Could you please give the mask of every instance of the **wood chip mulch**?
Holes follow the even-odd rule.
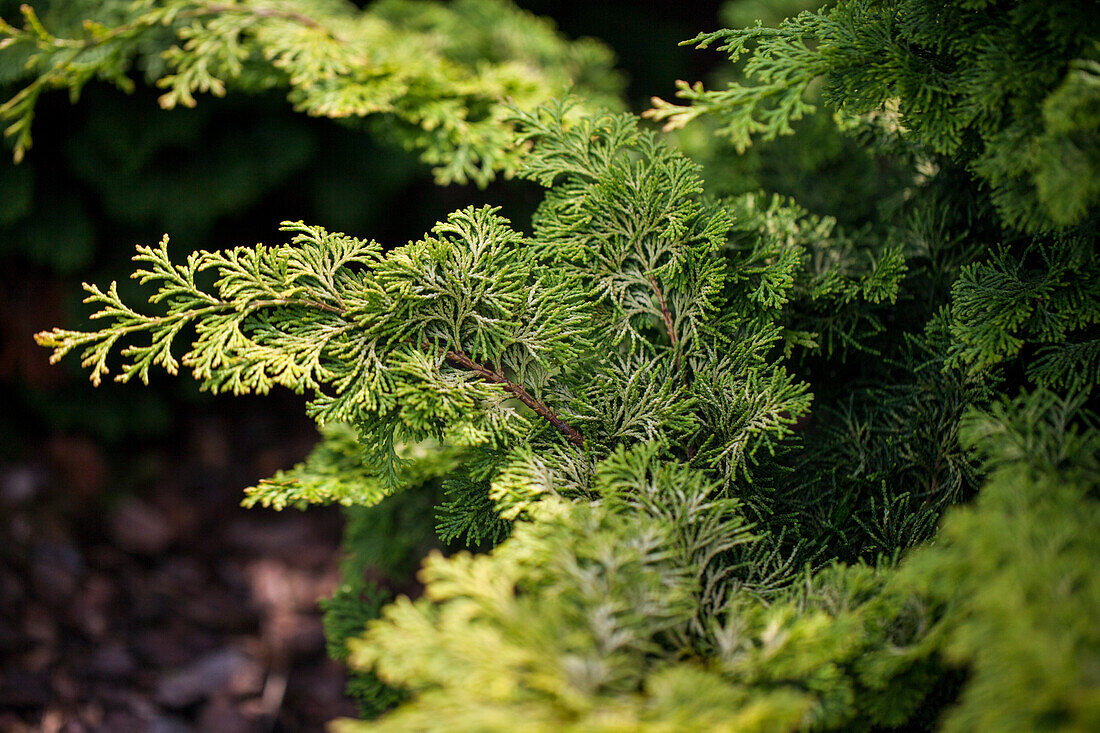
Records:
[[[178,444],[131,457],[123,470],[91,438],[51,435],[33,455],[0,466],[0,731],[144,733],[318,731],[332,718],[355,715],[354,706],[344,697],[345,671],[326,657],[317,599],[331,593],[338,581],[340,517],[334,509],[273,511],[239,508],[242,486],[302,459],[314,435],[301,421],[285,428],[274,414],[219,401],[220,409],[191,420],[177,435]],[[119,489],[118,471],[146,477]]]

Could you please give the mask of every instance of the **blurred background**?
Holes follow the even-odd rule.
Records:
[[[201,99],[196,109],[159,110],[155,91],[140,86],[131,96],[92,82],[74,107],[63,92],[48,94],[39,102],[34,146],[20,166],[0,154],[0,676],[0,731],[179,731],[320,730],[324,722],[356,711],[343,695],[344,671],[327,659],[316,599],[331,593],[337,581],[341,514],[328,508],[283,512],[240,509],[241,489],[302,459],[317,438],[300,397],[280,391],[263,397],[211,397],[187,380],[158,376],[148,388],[108,383],[94,390],[73,357],[54,367],[31,337],[37,330],[87,323],[79,282],[128,284],[134,244],[153,244],[167,231],[177,252],[280,240],[278,221],[295,218],[393,245],[418,237],[453,209],[484,202],[496,203],[523,230],[541,194],[531,185],[508,180],[480,190],[472,186],[438,187],[414,155],[378,142],[368,134],[292,112],[282,94]],[[635,112],[647,108],[652,95],[672,97],[675,79],[706,79],[724,57],[676,44],[720,25],[720,2],[663,3],[518,1],[517,5],[553,20],[568,37],[594,36],[612,47],[627,78],[627,103]],[[0,0],[0,18],[19,23],[18,1]],[[19,88],[0,68],[0,95],[5,100]],[[751,14],[760,3],[742,2],[738,12]]]

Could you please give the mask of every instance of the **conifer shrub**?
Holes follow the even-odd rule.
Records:
[[[178,256],[160,245],[138,247],[134,278],[152,288],[151,307],[137,309],[110,287],[86,286],[101,326],[88,332],[58,328],[37,336],[59,358],[75,350],[96,384],[113,371],[118,381],[187,369],[208,391],[261,394],[277,386],[305,393],[325,437],[305,462],[247,490],[245,503],[280,508],[335,503],[347,506],[345,585],[324,604],[331,652],[358,671],[351,685],[364,719],[336,723],[336,730],[1093,730],[1100,726],[1100,477],[1097,419],[1088,407],[1100,377],[1095,173],[1100,86],[1095,85],[1099,19],[1086,2],[854,0],[758,26],[702,34],[695,43],[718,44],[740,63],[726,90],[681,84],[685,105],[656,100],[648,115],[681,132],[688,150],[699,148],[693,125],[723,133],[735,150],[754,150],[761,168],[790,164],[793,175],[749,191],[755,173],[707,152],[705,171],[719,182],[708,189],[701,167],[634,115],[594,110],[591,101],[503,104],[490,115],[499,151],[478,158],[537,184],[545,191],[529,232],[518,231],[499,208],[468,206],[451,214],[417,241],[392,247],[302,223],[286,222],[287,242]],[[792,140],[849,150],[858,188],[877,200],[848,210],[845,193],[812,195],[812,187],[841,189],[848,183],[807,174],[820,162],[791,156]],[[421,595],[394,596],[363,579],[367,564],[402,577],[433,546],[418,575]],[[342,88],[349,72],[315,68],[288,77],[292,100],[309,100],[310,72]],[[181,70],[222,52],[186,45],[168,57]]]

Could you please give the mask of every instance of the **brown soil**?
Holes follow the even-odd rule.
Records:
[[[72,436],[49,437],[32,456],[0,467],[0,731],[86,731],[180,733],[187,731],[317,731],[335,717],[354,715],[354,706],[343,696],[344,671],[326,657],[317,599],[330,593],[337,582],[340,513],[327,509],[282,512],[240,509],[241,488],[302,458],[314,436],[308,424],[294,419],[289,429],[279,425],[292,411],[251,411],[239,402],[218,400],[216,407],[177,431],[177,446],[145,449],[121,466],[91,439]]]

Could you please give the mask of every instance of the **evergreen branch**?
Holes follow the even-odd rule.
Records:
[[[499,172],[512,172],[521,154],[513,146],[503,98],[528,107],[544,101],[575,81],[589,92],[594,106],[617,106],[618,79],[610,69],[610,54],[594,42],[571,43],[504,0],[474,0],[444,9],[401,0],[362,10],[349,2],[306,0],[267,1],[147,0],[128,5],[122,20],[112,27],[87,19],[77,37],[63,38],[50,32],[29,6],[24,6],[24,28],[0,24],[0,54],[12,45],[31,52],[24,74],[31,79],[0,107],[0,118],[10,121],[6,136],[15,140],[15,160],[20,161],[31,144],[30,130],[37,101],[47,89],[68,89],[74,103],[84,85],[96,77],[129,92],[135,86],[130,76],[136,61],[152,56],[157,62],[144,65],[160,74],[149,83],[165,90],[158,100],[162,107],[195,106],[198,92],[222,96],[235,84],[247,91],[282,87],[297,111],[332,118],[385,116],[384,128],[401,143],[420,149],[441,182],[475,182],[483,186]],[[480,49],[473,59],[466,53],[470,47]],[[491,14],[494,24],[479,22]],[[164,43],[174,35],[175,46]]]
[[[639,130],[636,118],[609,114],[569,124],[566,119],[570,104],[565,103],[516,116],[522,139],[533,144],[519,174],[551,188],[535,219],[536,241],[552,243],[543,252],[571,278],[583,283],[613,315],[606,327],[607,339],[656,351],[669,348],[655,332],[655,323],[664,323],[673,352],[681,353],[694,338],[716,303],[723,274],[718,252],[730,223],[723,208],[703,202],[698,169],[688,158],[660,144],[653,133]]]
[[[149,301],[167,304],[166,315],[144,315],[122,302],[114,282],[106,292],[89,284],[89,301],[103,305],[93,318],[109,320],[108,325],[88,333],[56,329],[36,335],[39,344],[53,348],[55,361],[77,346],[86,346],[83,361],[96,385],[108,370],[107,359],[119,340],[145,333],[151,343],[125,345],[121,355],[131,358],[115,379],[125,382],[135,376],[147,383],[149,368],[158,364],[174,375],[180,363],[172,354],[173,339],[188,325],[194,325],[197,338],[181,360],[206,387],[216,391],[265,392],[274,384],[317,393],[316,405],[336,403],[335,409],[317,409],[323,420],[366,420],[376,434],[382,463],[393,460],[394,430],[408,431],[412,441],[449,434],[461,445],[504,438],[520,424],[492,393],[439,369],[440,361],[520,400],[574,445],[584,447],[583,436],[518,379],[504,376],[519,355],[541,366],[543,374],[556,371],[587,342],[583,312],[555,278],[540,274],[522,239],[490,206],[456,212],[433,230],[434,236],[381,255],[381,246],[299,223],[285,223],[282,229],[296,233],[291,244],[193,253],[182,266],[171,262],[165,238],[158,247],[138,247],[134,260],[142,264],[132,277],[160,287]],[[216,270],[215,290],[209,294],[195,284],[197,273]],[[521,359],[512,373],[539,376],[539,371]],[[335,399],[321,391],[325,384],[336,391]],[[531,319],[550,320],[550,326],[530,323]]]

